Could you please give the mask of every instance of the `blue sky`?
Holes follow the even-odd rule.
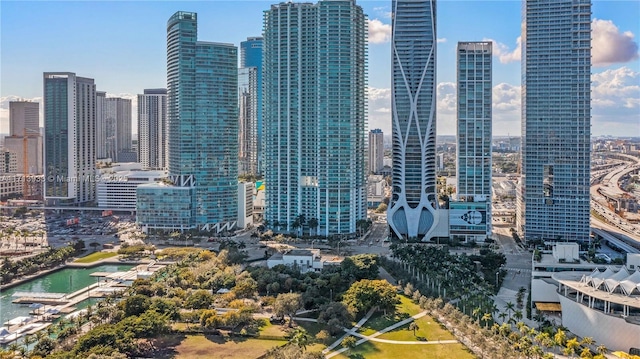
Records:
[[[166,21],[173,12],[181,10],[198,12],[199,40],[233,43],[237,45],[248,36],[260,35],[262,28],[262,13],[275,1],[77,1],[2,1],[0,7],[0,133],[8,132],[8,101],[18,98],[39,100],[42,95],[42,71],[69,71],[95,79],[98,89],[112,95],[133,98],[145,88],[164,87],[166,82]],[[455,134],[455,48],[457,41],[494,40],[494,135],[520,135],[520,66],[517,39],[520,35],[521,1],[464,1],[442,0],[437,3],[438,47],[438,134]],[[593,73],[593,135],[640,135],[640,65],[637,36],[640,32],[640,2],[635,0],[623,1],[600,0],[593,4]],[[358,1],[370,18],[369,70],[370,128],[379,127],[389,134],[390,124],[390,1]]]

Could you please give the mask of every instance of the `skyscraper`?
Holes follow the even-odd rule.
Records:
[[[436,187],[436,144],[435,140],[436,126],[436,13],[435,0],[393,0],[392,5],[392,54],[393,59],[392,108],[393,166],[392,196],[387,215],[392,234],[398,238],[414,238],[422,240],[429,240],[438,222]]]
[[[266,201],[265,218],[274,230],[289,232],[308,231],[324,235],[329,235],[356,232],[359,221],[366,218],[365,152],[365,109],[366,29],[364,11],[352,0],[325,1],[316,4],[287,2],[272,6],[264,15],[264,87],[265,159]]]
[[[370,173],[378,173],[382,170],[384,166],[383,162],[384,156],[384,137],[383,133],[381,129],[374,129],[369,132],[368,147],[369,145],[368,158],[368,169]]]
[[[105,116],[106,138],[106,155],[114,161],[123,162],[122,156],[124,152],[131,152],[131,147],[132,133],[131,129],[132,119],[132,115],[131,100],[117,97],[108,97],[105,101],[105,106],[104,110]]]
[[[96,159],[104,159],[108,158],[107,151],[107,136],[106,113],[107,106],[106,103],[106,92],[100,91],[96,91]],[[111,160],[116,161],[116,159],[114,158]]]
[[[42,152],[43,141],[39,126],[39,103],[26,101],[11,101],[9,104],[9,113],[10,135],[4,138],[4,146],[6,150],[16,155],[16,172],[20,174],[42,174],[43,169]]]
[[[138,221],[143,228],[180,229],[196,228],[218,232],[232,229],[237,222],[238,160],[237,48],[230,44],[197,41],[197,13],[178,11],[167,22],[167,61],[168,145],[169,149],[168,168],[173,185],[146,185],[138,187]]]
[[[492,162],[491,152],[492,136],[492,42],[458,42],[457,51],[457,168],[457,187],[456,202],[450,202],[450,235],[465,240],[484,241],[491,233],[491,208]]]
[[[245,131],[241,130],[241,137],[246,139],[246,149],[252,152],[246,152],[249,158],[256,158],[249,161],[249,167],[254,170],[253,174],[264,174],[263,139],[263,124],[262,105],[263,101],[262,78],[263,37],[248,37],[246,41],[241,42],[240,51],[240,67],[244,73],[239,77],[239,101],[245,100],[245,105],[250,105],[255,103],[255,108],[240,114],[241,120],[244,119],[246,125],[254,124],[250,127],[247,127]],[[255,80],[255,91],[252,85]]]
[[[257,115],[259,104],[257,97],[258,86],[257,79],[258,76],[256,67],[238,68],[238,77],[239,129],[239,172],[242,174],[258,174],[258,136]]]
[[[96,97],[96,87],[93,79],[80,77],[70,72],[45,72],[43,76],[44,80],[44,93],[43,97],[45,138],[44,145],[45,199],[50,205],[80,204],[93,201],[95,197],[95,179],[96,145],[95,141],[96,111],[95,103]]]
[[[144,169],[167,169],[167,89],[145,89],[143,94],[138,94],[138,159]]]
[[[516,227],[523,239],[584,240],[589,239],[590,223],[590,135],[591,11],[591,0],[525,0],[523,8],[522,56],[522,175],[517,194]]]

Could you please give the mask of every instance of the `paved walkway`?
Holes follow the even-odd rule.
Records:
[[[373,334],[366,336],[357,332],[357,330],[364,322],[357,324],[360,324],[357,329],[355,325],[352,329],[343,328],[346,334],[334,343],[322,353],[325,354],[325,358],[328,359],[338,355],[350,349],[348,348],[342,348],[333,352],[329,353],[328,352],[337,346],[347,335],[351,335],[361,338],[356,342],[356,346],[369,341],[393,344],[412,345],[422,345],[449,344],[458,343],[458,340],[443,340],[426,342],[416,341],[402,341],[381,339],[377,339],[377,337],[422,317],[426,315],[427,311],[426,310],[413,316],[385,328]]]
[[[372,308],[355,326],[350,330],[355,331],[357,331],[364,323],[370,319],[374,312],[374,308]],[[348,332],[345,334],[325,349],[321,352],[324,354],[329,353],[332,349],[341,344],[342,340],[349,335]],[[329,356],[326,358],[330,358]]]

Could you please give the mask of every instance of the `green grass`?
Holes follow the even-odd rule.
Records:
[[[403,341],[415,341],[419,337],[425,338],[429,341],[444,340],[448,340],[455,339],[453,335],[445,329],[443,329],[431,316],[426,316],[419,318],[415,321],[419,328],[415,333],[415,337],[412,330],[409,330],[409,323],[390,332],[384,333],[376,338]]]
[[[76,263],[90,263],[109,258],[117,256],[117,253],[113,252],[95,252],[83,257],[78,259],[73,262]]]
[[[461,344],[422,345],[404,345],[380,343],[366,342],[351,350],[334,357],[340,359],[347,359],[349,354],[356,353],[361,354],[367,359],[405,359],[409,358],[432,359],[472,359],[476,357],[471,353]]]
[[[258,357],[265,353],[268,349],[285,344],[286,340],[269,340],[238,338],[226,338],[218,336],[192,335],[187,335],[182,337],[168,338],[166,345],[167,352],[157,357],[165,359],[182,359],[205,358],[215,359],[232,358],[249,358],[253,359]],[[172,343],[170,339],[174,339]]]
[[[422,309],[410,299],[404,295],[400,295],[400,303],[396,307],[395,313],[386,315],[382,312],[376,312],[361,328],[358,332],[364,335],[370,335],[376,332],[396,323],[416,314],[420,313]]]

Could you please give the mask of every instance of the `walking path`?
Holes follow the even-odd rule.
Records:
[[[367,312],[367,314],[350,330],[355,331],[357,331],[366,321],[370,319],[374,312],[374,307]],[[341,337],[321,352],[324,354],[329,353],[332,349],[341,344],[342,340],[350,334],[346,333]],[[327,356],[328,359],[331,356]]]
[[[343,341],[343,339],[348,335],[352,335],[360,338],[356,343],[357,346],[368,341],[378,342],[391,344],[414,345],[424,345],[447,344],[459,343],[457,340],[444,340],[421,342],[423,341],[404,341],[381,339],[376,338],[376,337],[405,325],[426,315],[428,311],[423,311],[415,315],[406,319],[389,326],[373,334],[366,336],[357,332],[357,329],[365,323],[361,320],[355,327],[351,329],[344,328],[343,330],[347,333],[329,347],[323,351],[326,359],[328,359],[338,355],[350,349],[348,348],[342,348],[333,352],[327,353],[330,351]],[[371,314],[371,310],[367,315]]]

